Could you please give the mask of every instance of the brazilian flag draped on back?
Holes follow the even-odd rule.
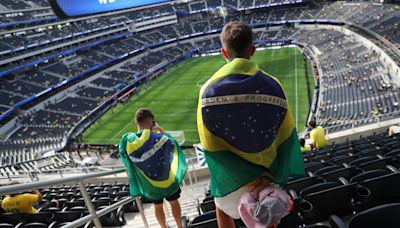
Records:
[[[304,163],[301,153],[294,121],[284,91],[277,80],[260,70],[256,64],[244,58],[237,58],[223,66],[218,72],[203,85],[200,91],[197,115],[198,128],[200,140],[205,150],[205,154],[211,175],[210,186],[212,194],[217,197],[222,197],[253,181],[267,171],[273,175],[276,183],[283,184],[287,182],[289,176],[304,176]]]
[[[119,145],[119,151],[123,162],[128,169],[130,181],[130,194],[134,197],[141,195],[152,200],[159,200],[171,195],[177,191],[186,174],[187,166],[184,154],[182,152],[180,147],[173,137],[166,133],[164,134],[154,133],[149,130],[144,130],[137,133],[127,133],[122,136]]]

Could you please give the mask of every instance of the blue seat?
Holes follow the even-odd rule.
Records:
[[[198,216],[197,217],[193,219],[193,221],[189,223],[187,227],[190,228],[216,228],[218,227],[217,224],[216,212],[214,211],[210,211]]]
[[[330,215],[335,214],[341,216],[345,216],[350,214],[354,211],[354,206],[352,200],[354,193],[355,188],[356,184],[349,184],[343,185],[339,183],[333,182],[327,182],[308,187],[301,192],[300,195],[302,198],[300,206],[300,212],[304,218],[305,224],[313,224],[317,222],[324,221],[328,219]]]
[[[349,228],[375,228],[379,227],[390,228],[396,228],[400,227],[400,203],[393,203],[395,204],[390,204],[378,206],[359,213],[352,218],[349,223]]]

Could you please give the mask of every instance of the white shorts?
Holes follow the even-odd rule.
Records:
[[[242,187],[237,190],[223,197],[217,197],[215,198],[215,202],[216,206],[226,214],[232,218],[235,219],[240,219],[240,216],[238,208],[239,201],[242,195],[247,191],[249,191],[249,189],[245,187]]]

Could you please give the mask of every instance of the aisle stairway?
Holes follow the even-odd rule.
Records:
[[[182,191],[180,200],[182,212],[182,216],[188,216],[191,220],[199,214],[197,208],[197,200],[201,201],[204,199],[206,188],[208,188],[209,181],[207,179],[196,184],[183,186],[181,187]],[[142,219],[139,213],[126,213],[125,216],[127,223],[126,227],[144,227]],[[145,214],[150,228],[151,227],[159,227],[157,220],[154,213],[154,205],[150,203],[151,204],[144,204]],[[167,205],[169,211],[165,210],[168,225],[172,228],[176,226],[172,213],[170,205],[165,201],[164,204],[164,209]]]

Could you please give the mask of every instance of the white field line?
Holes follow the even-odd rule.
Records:
[[[295,53],[294,57],[295,55],[295,110],[296,108],[295,115],[296,129],[298,129],[298,78],[297,61],[297,49],[293,48],[295,49],[293,49]]]
[[[130,126],[129,122],[127,125],[112,137],[111,139],[117,139],[114,137],[116,137],[128,127]]]

